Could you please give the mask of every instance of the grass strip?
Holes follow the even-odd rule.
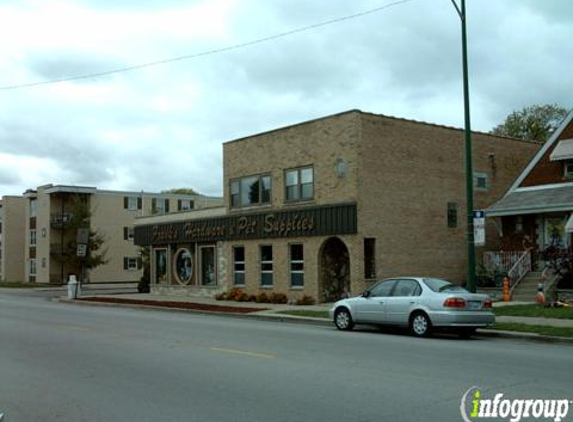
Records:
[[[492,328],[496,330],[511,331],[530,333],[551,336],[564,337],[573,338],[573,328],[567,327],[557,327],[547,326],[533,325],[517,323],[508,323],[496,322]]]
[[[545,307],[541,304],[530,304],[526,305],[511,305],[499,307],[494,307],[493,310],[496,316],[515,316],[548,318],[569,319],[573,319],[573,307],[551,308]]]

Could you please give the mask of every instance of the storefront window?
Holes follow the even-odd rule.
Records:
[[[261,282],[261,286],[273,286],[273,251],[271,245],[264,245],[260,247],[260,256]]]
[[[245,248],[242,246],[236,246],[233,248],[234,260],[234,285],[245,285]]]
[[[304,261],[303,244],[291,244],[289,248],[290,248],[290,271],[291,287],[304,287]]]
[[[203,247],[200,249],[201,257],[201,284],[207,286],[216,285],[216,275],[215,268],[216,263],[215,258],[215,247]]]
[[[159,249],[155,251],[155,280],[157,284],[167,284],[167,249]]]
[[[179,283],[184,284],[189,284],[192,278],[193,272],[193,264],[192,255],[190,250],[186,248],[182,248],[177,252],[175,260],[175,271],[176,277]]]

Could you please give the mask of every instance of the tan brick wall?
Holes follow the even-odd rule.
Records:
[[[357,184],[358,173],[357,156],[360,142],[358,112],[354,112],[334,116],[330,118],[305,123],[224,144],[223,148],[224,170],[224,204],[229,207],[229,180],[245,176],[270,173],[272,178],[272,206],[276,208],[284,207],[284,170],[309,165],[314,165],[315,197],[311,204],[318,205],[357,200]],[[344,159],[348,170],[346,177],[341,179],[336,176],[336,165],[338,159]],[[245,208],[235,210],[245,212]],[[260,206],[251,209],[260,210]]]
[[[463,131],[439,126],[364,114],[362,130],[364,143],[362,152],[361,193],[358,205],[359,236],[377,238],[377,268],[379,277],[402,275],[429,275],[449,278],[459,282],[465,279],[467,257],[464,149]],[[474,209],[484,209],[504,194],[521,170],[538,150],[539,144],[473,133],[473,154],[474,172],[487,173],[491,188],[483,192],[476,189],[474,197]],[[458,206],[458,228],[447,228],[447,202],[456,202]],[[488,225],[487,241],[498,241],[494,226]]]
[[[275,292],[286,294],[290,301],[295,301],[306,295],[315,298],[319,297],[321,277],[320,258],[321,248],[328,237],[302,237],[300,238],[255,240],[228,242],[222,242],[222,257],[226,267],[224,273],[220,273],[219,284],[226,289],[233,289],[234,271],[233,250],[234,246],[243,246],[245,250],[245,260],[246,264],[245,275],[246,282],[245,286],[237,286],[249,294],[258,294],[264,291],[268,293]],[[290,286],[289,244],[303,244],[304,252],[304,288]],[[273,249],[273,279],[274,283],[272,288],[261,286],[260,265],[260,249],[261,245],[270,245]],[[351,265],[350,272],[352,280],[354,274],[361,270],[359,263],[360,246],[356,244],[357,236],[338,236],[348,247]],[[358,283],[351,286],[351,294],[359,294],[366,284]]]

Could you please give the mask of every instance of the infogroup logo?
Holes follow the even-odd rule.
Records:
[[[496,393],[491,400],[482,397],[482,392],[478,387],[474,386],[466,391],[462,397],[460,407],[461,416],[465,422],[473,422],[483,419],[494,418],[503,419],[507,419],[511,422],[519,422],[525,419],[538,419],[552,420],[555,422],[561,422],[567,415],[570,407],[573,403],[570,399],[508,399],[504,398],[504,393]]]

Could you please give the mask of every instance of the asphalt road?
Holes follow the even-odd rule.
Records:
[[[50,302],[40,294],[0,291],[0,413],[5,412],[5,422],[93,421],[230,421],[234,422],[315,421],[460,421],[460,399],[471,386],[479,386],[484,396],[502,392],[508,397],[529,398],[573,398],[573,346],[524,342],[502,339],[460,340],[454,337],[418,339],[406,335],[369,330],[346,333],[330,328],[301,324],[272,322],[177,312],[81,306]],[[573,410],[567,420],[573,420]]]

